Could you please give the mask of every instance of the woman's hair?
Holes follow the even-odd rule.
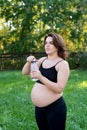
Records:
[[[64,40],[61,35],[57,34],[53,32],[49,33],[46,37],[45,35],[44,41],[44,45],[45,44],[46,38],[50,36],[50,38],[51,36],[53,40],[53,44],[58,50],[58,56],[59,56],[65,60],[67,56],[66,46]]]

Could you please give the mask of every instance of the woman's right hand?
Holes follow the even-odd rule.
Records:
[[[30,67],[31,61],[35,59],[35,60],[37,59],[33,56],[28,56],[30,57],[27,57],[26,61],[27,61],[22,70],[22,74],[25,75],[29,75],[30,71]]]
[[[33,56],[29,56],[28,58],[27,56],[27,62],[32,63],[30,62],[37,59]]]

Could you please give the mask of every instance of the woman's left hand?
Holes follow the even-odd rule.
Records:
[[[31,78],[35,78],[39,79],[41,75],[41,73],[38,69],[37,71],[32,71],[30,72],[30,76]]]

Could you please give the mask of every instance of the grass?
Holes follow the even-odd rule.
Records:
[[[8,72],[2,71],[4,72],[0,72],[0,130],[38,130],[35,120],[34,115],[34,106],[31,101],[30,96],[30,92],[32,87],[34,83],[30,80],[29,76],[22,76],[21,71],[6,71]],[[66,130],[87,130],[87,70],[72,70],[70,76],[70,77],[64,92],[64,97],[67,104],[68,110],[67,115]]]

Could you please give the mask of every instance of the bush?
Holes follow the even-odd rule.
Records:
[[[70,67],[70,69],[75,69],[79,67],[79,54],[75,52],[71,52],[67,60],[68,60]]]
[[[24,60],[16,59],[7,59],[7,60],[3,62],[3,65],[0,69],[3,70],[21,70],[24,64],[25,64],[25,60],[23,59]]]
[[[18,55],[20,56],[16,55],[16,57],[12,57],[14,56],[8,58],[4,57],[3,59],[3,56],[0,60],[0,70],[21,70],[23,67],[26,61],[26,55]],[[67,59],[69,63],[70,67],[70,69],[84,68],[87,69],[87,52],[70,52],[68,59]],[[39,53],[41,52],[33,54],[37,57],[35,58],[38,58],[46,55],[43,53]]]
[[[82,52],[81,54],[80,52],[79,59],[79,67],[82,68],[87,69],[87,52]]]
[[[87,52],[77,52],[79,53],[75,52],[71,52],[67,60],[68,60],[70,67],[70,69],[75,69],[80,68],[87,69]]]

